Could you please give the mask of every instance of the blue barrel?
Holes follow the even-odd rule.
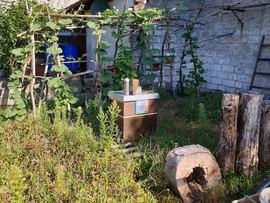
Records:
[[[76,45],[66,45],[64,46],[63,47],[63,52],[65,59],[66,62],[71,61],[78,61],[78,50]],[[68,64],[65,64],[68,68],[70,71],[78,71],[79,69],[79,64],[77,63],[66,63]],[[71,58],[73,59],[70,59]]]
[[[49,46],[51,45],[46,45],[45,48],[46,52],[45,50],[45,60],[47,60],[48,53],[47,52],[47,48],[51,47]],[[49,65],[48,68],[49,71],[52,67],[52,65]],[[53,55],[51,53],[50,58],[51,59],[53,59]],[[49,61],[48,63],[52,63],[52,60],[51,62]],[[59,47],[60,49],[60,46]]]

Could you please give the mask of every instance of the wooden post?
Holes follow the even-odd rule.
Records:
[[[36,66],[35,62],[36,64],[35,57],[35,42],[34,33],[31,37],[31,40],[34,45],[32,49],[31,55],[32,55],[31,67],[32,71],[33,78],[32,79],[29,86],[30,90],[30,92],[32,104],[34,119],[36,119],[36,108],[34,92],[35,79],[36,73]],[[22,82],[23,84],[23,81]]]
[[[262,167],[267,170],[270,168],[270,100],[266,100],[262,102],[261,113],[260,131],[259,144],[259,160]]]
[[[217,161],[222,169],[226,171],[229,170],[232,172],[234,171],[235,165],[236,143],[237,145],[237,121],[238,111],[239,99],[239,95],[233,94],[224,94],[223,96],[221,108],[220,130],[219,137],[219,147],[218,151],[216,155],[217,159]]]
[[[264,95],[254,91],[243,90],[236,92],[239,96],[239,105],[237,129],[238,135],[237,139],[236,162],[236,167],[237,171],[244,175],[252,176],[256,171],[259,159],[258,160],[259,140],[260,121],[261,115],[261,106]]]

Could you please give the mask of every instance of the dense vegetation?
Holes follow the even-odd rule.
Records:
[[[190,98],[176,98],[160,101],[158,113],[158,127],[156,133],[147,134],[139,140],[133,143],[146,155],[142,158],[122,153],[115,145],[120,142],[120,134],[114,122],[119,111],[114,102],[110,107],[108,111],[104,112],[94,107],[100,103],[95,100],[86,102],[84,109],[78,108],[78,112],[73,121],[68,121],[65,109],[49,115],[45,104],[38,111],[37,120],[33,119],[32,115],[18,117],[13,120],[2,120],[0,127],[0,202],[28,202],[32,201],[41,202],[166,202],[182,202],[168,188],[163,170],[166,162],[166,154],[175,147],[193,144],[201,144],[209,149],[215,155],[218,145],[218,124],[219,116],[215,114],[220,110],[221,95],[208,94],[200,98],[193,98],[193,103],[190,102]],[[251,194],[252,190],[265,178],[270,175],[270,171],[258,172],[255,177],[250,178],[234,173],[223,173],[224,181],[218,188],[208,191],[203,202],[228,202],[242,197],[246,194]],[[95,127],[95,132],[91,129]]]

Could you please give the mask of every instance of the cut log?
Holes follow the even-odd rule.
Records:
[[[236,169],[240,174],[250,176],[254,175],[257,168],[259,159],[258,160],[259,140],[260,123],[261,113],[261,106],[264,95],[254,91],[241,90],[236,93],[240,96],[239,101],[237,128],[238,135],[237,139],[236,162]]]
[[[237,121],[238,111],[239,99],[239,95],[233,94],[224,94],[223,96],[221,108],[220,130],[219,137],[219,147],[218,151],[216,155],[218,164],[222,169],[226,171],[229,170],[232,172],[234,171],[235,163],[236,146],[237,142]]]
[[[266,100],[262,102],[261,115],[260,129],[259,148],[259,157],[260,165],[266,170],[270,169],[270,100]]]
[[[198,145],[190,145],[188,146],[180,147],[173,150],[168,153],[167,158],[167,162],[164,169],[165,174],[168,179],[170,185],[173,192],[177,195],[181,197],[185,203],[192,203],[199,202],[205,193],[205,189],[213,187],[217,185],[221,179],[220,169],[217,162],[214,157],[208,149],[202,146]]]

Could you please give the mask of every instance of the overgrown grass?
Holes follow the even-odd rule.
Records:
[[[107,112],[99,111],[100,101],[88,101],[83,113],[79,106],[77,117],[73,122],[69,122],[64,109],[56,112],[53,118],[48,114],[45,104],[41,109],[35,121],[31,115],[0,123],[0,202],[120,202],[181,202],[181,199],[173,194],[168,187],[166,178],[163,170],[166,163],[166,157],[169,151],[176,147],[194,144],[199,144],[211,150],[214,156],[218,148],[219,128],[217,115],[211,117],[215,112],[219,112],[221,101],[221,96],[209,94],[202,98],[177,98],[159,102],[157,131],[146,135],[141,139],[132,143],[138,146],[139,150],[145,153],[144,158],[137,158],[129,154],[124,154],[113,147],[119,140],[120,135],[114,121],[118,111],[114,103]],[[270,175],[270,171],[258,171],[255,177],[250,178],[234,173],[223,172],[223,184],[208,191],[202,202],[224,203],[241,198],[246,194],[250,194],[259,183]]]
[[[195,98],[189,97],[191,98],[186,97],[185,100],[185,104],[184,102],[185,107],[183,110],[183,116],[187,118],[188,120],[193,121],[198,120],[199,118],[199,108],[198,108],[200,103],[204,104],[205,108],[205,113],[207,117],[209,120],[209,122],[217,125],[219,124],[222,96],[221,94],[213,93],[206,92],[206,95],[199,98]]]
[[[114,137],[117,136],[113,121],[118,112],[115,104],[110,109],[108,113],[99,112],[99,118],[101,126],[99,136],[94,136],[91,129],[85,125],[81,119],[80,108],[76,123],[68,123],[64,112],[57,111],[52,125],[47,114],[42,114],[35,120],[30,116],[21,118],[3,123],[0,127],[1,144],[0,145],[0,198],[1,202],[108,202],[155,202],[156,200],[150,192],[143,189],[140,182],[136,182],[134,178],[134,171],[139,164],[132,158],[111,147],[115,144]]]

